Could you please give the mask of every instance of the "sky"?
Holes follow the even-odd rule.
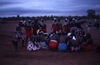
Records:
[[[81,15],[79,16],[87,15],[87,10],[92,9],[93,9],[97,12],[95,13],[100,15],[100,1],[98,0],[0,0],[0,17],[4,17],[15,16],[19,15],[22,16],[43,16],[47,15],[47,16],[51,15],[60,16],[68,16],[72,15],[70,16]]]

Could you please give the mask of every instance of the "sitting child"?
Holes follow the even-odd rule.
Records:
[[[85,40],[84,44],[81,45],[81,49],[84,51],[92,51],[94,48],[93,43],[93,39],[92,39],[90,34],[88,32],[85,36]]]

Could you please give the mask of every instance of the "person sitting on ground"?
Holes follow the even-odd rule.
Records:
[[[76,52],[80,50],[80,45],[79,41],[76,36],[75,33],[76,28],[72,28],[70,32],[70,35],[68,35],[69,39],[68,43],[69,41],[69,46],[71,50],[72,51],[76,51]]]
[[[60,36],[58,47],[58,50],[61,51],[66,51],[68,47],[68,38],[65,32],[62,32]]]
[[[91,37],[90,33],[87,33],[85,36],[85,40],[84,44],[81,45],[81,49],[84,51],[92,51],[94,48],[93,43],[93,39]]]

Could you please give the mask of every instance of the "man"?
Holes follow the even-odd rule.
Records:
[[[22,27],[21,22],[19,22],[16,27],[15,37],[17,41],[21,41],[20,40],[22,41],[22,46],[24,46],[24,34],[23,36],[21,25]]]

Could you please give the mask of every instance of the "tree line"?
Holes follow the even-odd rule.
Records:
[[[14,17],[15,16],[11,17],[0,17],[0,21],[5,22],[3,21],[7,21],[10,20],[8,21],[21,20],[34,20],[34,18],[42,19],[47,20],[53,20],[53,18],[62,19],[69,18],[69,17],[73,18],[82,19],[100,19],[100,15],[96,15],[96,11],[92,9],[88,9],[90,10],[87,10],[87,15],[85,16],[56,16],[50,15],[52,16],[45,16],[47,15],[43,16],[39,16],[35,17],[37,16],[31,16],[33,17],[27,16],[28,17],[18,15]]]

